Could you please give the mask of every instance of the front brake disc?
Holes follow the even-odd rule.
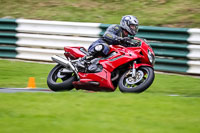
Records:
[[[143,79],[144,75],[143,71],[139,70],[138,72],[137,70],[135,77],[132,77],[132,72],[128,73],[129,75],[130,76],[126,75],[129,77],[127,78],[126,79],[127,84],[131,84],[129,85],[135,84],[139,82]]]

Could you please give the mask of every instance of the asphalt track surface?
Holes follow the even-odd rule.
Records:
[[[0,88],[0,93],[9,93],[24,92],[40,92],[51,93],[54,92],[49,89],[35,88],[36,89],[24,88]]]
[[[33,89],[29,88],[0,88],[0,93],[13,93],[24,92],[28,92],[32,93],[36,92],[49,93],[55,93],[55,92],[49,89],[43,88],[37,88]],[[169,94],[166,96],[181,97],[193,97],[200,98],[200,95],[183,95],[173,94]]]

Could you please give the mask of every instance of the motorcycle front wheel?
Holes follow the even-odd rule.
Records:
[[[118,84],[119,86],[120,91],[122,92],[139,93],[144,91],[153,83],[154,79],[154,72],[153,68],[149,67],[140,67],[140,68],[136,70],[136,74],[134,78],[132,75],[132,70],[129,70],[124,73],[121,77]]]
[[[76,76],[72,73],[64,73],[61,71],[65,68],[63,66],[58,64],[58,65],[55,66],[50,72],[47,78],[47,84],[50,89],[54,91],[68,91],[73,89],[74,87],[72,83],[72,82],[76,80]]]

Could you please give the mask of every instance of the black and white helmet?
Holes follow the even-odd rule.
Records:
[[[120,26],[127,31],[130,35],[134,35],[137,34],[138,30],[139,23],[138,19],[134,16],[130,15],[125,15],[127,16],[123,16],[120,23]]]

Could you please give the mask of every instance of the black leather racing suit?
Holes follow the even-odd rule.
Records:
[[[109,45],[117,45],[121,44],[120,39],[120,38],[127,37],[128,37],[128,33],[126,32],[127,33],[125,36],[125,33],[121,27],[120,25],[110,25],[107,29],[102,37],[96,41],[91,44],[88,49],[89,55],[95,56],[97,53],[97,51],[95,51],[95,46],[100,45],[100,44],[103,45],[103,48],[100,54],[103,54],[101,55],[106,56],[109,52],[110,48],[109,50]],[[98,55],[99,57],[99,54]]]

